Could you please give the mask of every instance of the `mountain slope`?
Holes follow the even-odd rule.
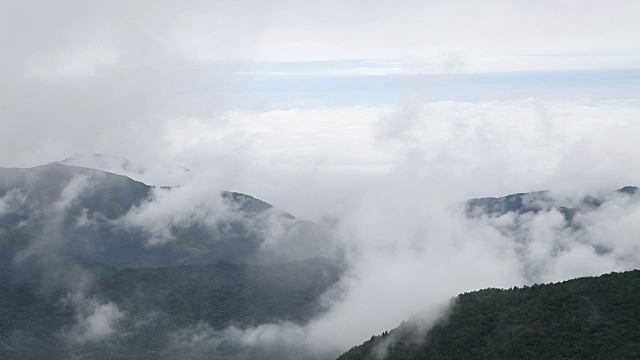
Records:
[[[311,259],[294,263],[263,266],[239,265],[226,263],[146,269],[131,269],[122,271],[99,281],[78,301],[78,294],[60,289],[43,294],[35,285],[0,283],[0,359],[68,359],[71,353],[78,358],[115,359],[174,359],[170,347],[172,339],[182,330],[205,325],[212,333],[232,325],[239,329],[271,322],[288,321],[302,323],[324,311],[318,298],[338,280],[341,269],[329,260]],[[78,323],[88,325],[77,316],[90,304],[111,304],[112,314],[122,314],[113,324],[113,331],[98,337],[78,331]],[[231,344],[223,350],[208,351],[209,358],[228,358],[241,355],[248,349]],[[95,311],[90,326],[104,326],[106,311]]]
[[[609,274],[593,278],[582,278],[559,283],[505,290],[491,289],[462,294],[457,297],[448,315],[428,331],[421,331],[417,321],[410,321],[393,330],[374,337],[339,357],[340,360],[383,359],[395,360],[404,359],[594,359],[634,359],[640,352],[640,269],[630,272]]]
[[[0,281],[36,281],[47,271],[58,272],[60,263],[69,262],[80,265],[98,274],[112,269],[113,265],[102,262],[100,258],[83,255],[95,242],[108,243],[115,237],[114,229],[106,225],[112,220],[124,216],[131,207],[138,206],[152,194],[152,188],[122,176],[87,169],[56,164],[50,164],[28,169],[0,169],[0,272]],[[77,227],[76,220],[82,216],[92,216],[100,213],[99,219],[105,226],[89,229]]]
[[[121,271],[96,283],[93,291],[115,302],[128,312],[135,313],[154,311],[170,314],[173,322],[179,322],[181,317],[187,312],[190,316],[189,322],[205,321],[215,328],[223,328],[232,322],[244,326],[279,321],[305,322],[318,312],[311,306],[327,288],[338,280],[340,269],[334,262],[324,259],[311,259],[300,262],[259,266],[242,264],[220,263],[212,265],[185,265],[176,267],[129,269]]]

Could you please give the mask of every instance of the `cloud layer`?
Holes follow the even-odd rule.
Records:
[[[167,1],[155,2],[140,0],[133,2],[113,1],[106,4],[87,4],[73,0],[59,0],[43,4],[31,1],[7,4],[0,18],[0,40],[4,55],[0,61],[0,72],[3,82],[0,92],[1,141],[7,148],[0,158],[0,164],[11,166],[33,165],[65,158],[76,153],[103,153],[157,160],[166,158],[165,148],[173,146],[167,127],[172,122],[184,123],[184,117],[221,115],[227,108],[229,91],[241,80],[233,74],[251,69],[252,62],[258,60],[282,60],[397,59],[427,72],[501,71],[633,68],[639,65],[638,40],[632,35],[640,32],[634,14],[638,12],[638,2],[621,0],[604,3],[597,1],[512,2],[499,0],[477,4],[464,1],[442,2],[389,1],[361,2],[314,1],[301,3],[285,0],[268,3],[249,0],[225,4],[214,1],[190,0],[177,5]],[[211,60],[218,61],[210,66],[202,65]]]

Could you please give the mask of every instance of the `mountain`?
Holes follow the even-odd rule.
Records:
[[[390,360],[411,359],[627,359],[637,358],[640,350],[640,270],[621,273],[613,273],[597,277],[581,278],[560,283],[508,289],[489,289],[462,294],[455,298],[449,313],[429,330],[423,330],[418,319],[404,322],[397,328],[372,338],[363,344],[353,348],[337,359],[342,360],[386,359]]]
[[[202,356],[193,353],[188,358],[250,358],[270,352],[275,360],[282,357],[280,350],[245,345],[237,336],[245,330],[271,323],[302,324],[325,311],[320,297],[335,284],[344,270],[336,259],[328,231],[320,225],[297,218],[249,195],[217,190],[214,184],[188,184],[172,187],[151,186],[118,174],[60,163],[53,163],[32,168],[0,168],[0,359],[58,359],[81,358],[117,359],[171,359],[183,356],[182,351],[196,351],[182,342],[207,335],[211,338]]]
[[[97,170],[55,163],[27,169],[0,168],[0,281],[27,282],[75,282],[80,269],[89,277],[100,277],[125,268],[169,266],[184,264],[208,264],[220,261],[252,263],[271,263],[301,260],[306,258],[330,256],[332,249],[327,231],[317,224],[299,219],[274,208],[269,204],[245,194],[178,187],[153,187],[123,176]]]
[[[231,325],[239,331],[248,327],[266,323],[283,321],[303,323],[324,310],[319,298],[339,277],[342,270],[330,261],[318,258],[293,263],[258,266],[225,263],[158,268],[132,269],[124,270],[97,281],[83,296],[61,288],[44,294],[35,285],[25,284],[0,283],[0,359],[62,359],[75,358],[108,359],[174,359],[182,346],[174,341],[183,331],[200,330],[213,335],[220,331],[221,350],[207,349],[207,358],[231,359],[246,356],[247,351],[263,351],[259,349],[236,345],[231,338],[223,338],[223,330]],[[112,326],[109,332],[103,329]],[[186,358],[183,353],[179,358]]]
[[[616,196],[624,195],[629,196],[634,196],[638,194],[638,188],[634,186],[626,186],[613,192],[598,196],[587,195],[578,198],[572,197],[561,199],[554,197],[552,193],[548,191],[541,191],[525,193],[518,193],[496,198],[492,197],[470,199],[465,203],[466,211],[469,216],[485,215],[490,216],[500,216],[511,212],[520,215],[530,213],[534,214],[543,211],[557,210],[563,215],[566,221],[570,222],[578,212],[588,212],[597,209],[604,203],[611,200]]]
[[[150,185],[161,186],[175,186],[184,184],[191,176],[191,172],[189,168],[172,166],[165,164],[143,165],[131,160],[112,155],[102,154],[77,154],[58,162],[61,164],[89,168],[103,171],[125,176],[130,178]]]

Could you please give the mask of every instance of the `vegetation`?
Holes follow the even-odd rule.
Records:
[[[45,293],[34,285],[24,284],[0,283],[0,359],[67,359],[71,354],[79,358],[112,359],[151,359],[176,358],[169,345],[176,332],[204,324],[213,331],[233,325],[240,329],[264,323],[286,321],[302,323],[323,310],[319,302],[319,296],[338,280],[340,268],[328,260],[312,259],[295,263],[265,266],[238,265],[226,263],[147,269],[128,269],[100,280],[85,297],[104,304],[111,300],[124,315],[114,326],[114,333],[98,340],[76,342],[69,340],[70,330],[77,321],[77,309],[67,301],[67,291],[59,289]],[[241,356],[243,349],[228,348],[225,354],[213,354],[220,358],[227,356]]]
[[[63,359],[65,354],[65,349],[57,339],[58,330],[70,325],[73,321],[73,310],[65,307],[60,300],[63,292],[58,291],[51,293],[43,293],[33,285],[25,284],[0,283],[0,358],[8,360],[19,359]]]
[[[612,273],[598,277],[582,278],[560,283],[502,290],[490,289],[458,295],[449,314],[428,331],[421,331],[416,322],[410,321],[393,330],[374,337],[340,356],[339,360],[379,359],[380,353],[387,360],[412,359],[635,359],[640,353],[640,270],[623,273]]]
[[[278,321],[289,321],[302,323],[318,313],[317,301],[319,296],[338,280],[340,268],[330,261],[322,259],[311,259],[301,262],[263,266],[223,263],[212,265],[197,265],[147,269],[133,269],[125,270],[98,282],[94,292],[113,301],[129,313],[143,313],[154,312],[167,314],[172,322],[183,325],[205,322],[218,329],[226,327],[231,323],[241,326],[254,325]]]

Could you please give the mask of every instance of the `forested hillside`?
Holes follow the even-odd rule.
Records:
[[[449,313],[428,331],[421,331],[418,321],[407,321],[394,330],[373,337],[362,345],[353,348],[341,356],[339,360],[386,359],[390,360],[415,359],[635,359],[640,353],[640,269],[630,272],[609,274],[598,277],[581,278],[560,283],[508,289],[489,289],[458,295]]]
[[[0,283],[0,359],[68,359],[70,354],[89,359],[171,359],[175,355],[170,345],[175,333],[191,327],[205,326],[215,332],[230,326],[240,329],[265,323],[287,321],[300,324],[323,311],[318,297],[339,279],[340,268],[330,261],[319,259],[311,259],[301,262],[264,266],[239,265],[226,263],[159,268],[133,269],[121,271],[96,283],[79,302],[73,299],[79,295],[62,289],[44,293],[37,285]],[[78,315],[89,305],[112,303],[113,307],[105,306],[88,318],[98,328],[114,309],[124,315],[114,317],[113,332],[96,340],[86,336],[79,338],[73,331],[80,321]],[[215,355],[219,358],[233,358],[251,350],[230,344],[225,350],[216,351],[209,349],[208,356]]]

